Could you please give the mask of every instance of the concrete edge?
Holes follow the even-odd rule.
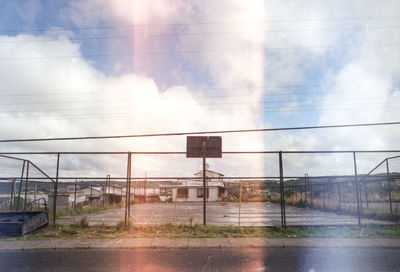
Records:
[[[217,249],[264,248],[296,248],[300,247],[313,248],[394,248],[400,249],[400,239],[384,238],[351,238],[349,239],[321,238],[228,238],[127,238],[123,239],[86,239],[84,240],[74,239],[32,240],[0,241],[0,252],[7,251],[42,250],[79,250],[102,249],[187,249],[210,248]]]

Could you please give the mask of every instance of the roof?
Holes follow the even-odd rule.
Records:
[[[199,180],[200,181],[192,180],[180,180],[180,185],[179,183],[178,187],[203,187],[203,182]],[[207,187],[224,187],[224,183],[223,182],[215,181],[210,181],[208,182],[207,183]],[[172,185],[171,187],[173,187]]]
[[[92,189],[94,190],[101,191],[99,192],[103,191],[103,187],[99,187],[95,186],[97,187],[93,186]]]
[[[143,188],[138,187],[133,190],[135,195],[143,195],[143,197],[146,191],[146,196],[159,196],[160,194],[160,189],[158,188],[146,188],[146,190]]]
[[[107,194],[112,194],[119,195],[124,193],[125,191],[126,193],[126,189],[124,188],[108,187],[107,185],[105,192]]]
[[[206,170],[206,172],[218,174],[220,176],[225,176],[223,174],[210,170]],[[194,174],[195,175],[202,174],[203,171],[200,171]]]

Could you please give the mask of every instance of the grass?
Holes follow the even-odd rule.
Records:
[[[325,206],[323,199],[320,197],[313,196],[313,204],[311,207],[311,200],[309,195],[307,203],[300,196],[299,192],[297,199],[292,194],[290,197],[286,197],[286,205],[294,206],[300,208],[305,208],[307,207],[312,209],[321,210],[327,212],[335,212],[343,214],[353,215],[357,216],[357,211],[356,200],[352,201],[350,205],[348,201],[344,201],[342,202],[340,210],[339,209],[338,199],[334,198],[325,198]],[[388,220],[396,222],[400,222],[400,210],[393,208],[393,214],[390,214],[389,205],[388,201],[381,200],[375,197],[374,200],[370,200],[370,202],[379,202],[387,204],[387,209],[379,208],[371,208],[373,207],[366,208],[366,203],[362,201],[362,210],[361,217],[364,218],[380,220]],[[273,203],[280,203],[279,195],[275,195],[269,200]],[[392,201],[395,203],[396,201]]]
[[[107,210],[120,208],[123,206],[119,205],[109,205],[109,206],[102,207],[104,206],[90,207],[78,208],[74,211],[73,209],[59,210],[57,210],[57,214],[56,215],[57,217],[68,216],[79,215],[95,213]],[[51,221],[53,217],[53,212],[50,208],[49,213],[49,220]]]
[[[206,226],[196,224],[192,226],[183,224],[176,225],[172,224],[144,225],[132,225],[127,229],[120,223],[116,227],[104,226],[88,226],[80,224],[74,225],[57,225],[44,227],[22,238],[11,238],[14,239],[46,239],[69,238],[79,239],[104,238],[141,238],[145,237],[174,238],[272,238],[299,238],[304,237],[327,238],[351,237],[355,238],[372,237],[400,238],[400,225],[384,226],[365,226],[360,228],[357,226],[326,226],[304,227],[287,227],[286,229],[279,227],[248,227],[226,226],[216,226],[212,225]]]

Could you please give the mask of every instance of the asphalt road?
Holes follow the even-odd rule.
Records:
[[[290,206],[286,206],[286,219],[287,225],[356,225],[358,221],[356,216],[347,215],[330,212],[325,212],[313,209],[307,209]],[[281,222],[280,204],[265,202],[250,202],[241,204],[241,226],[279,226]],[[146,204],[136,204],[131,206],[132,219],[136,220],[139,223],[149,224],[162,223],[174,223],[174,203],[148,203]],[[215,225],[238,225],[239,209],[239,204],[231,202],[209,202],[207,205],[207,223]],[[176,222],[188,224],[192,217],[193,223],[197,223],[202,224],[202,202],[178,202],[176,214]],[[115,209],[87,215],[90,225],[116,225],[124,219],[124,209]],[[79,222],[81,216],[67,216],[57,219],[58,223],[66,224]],[[362,224],[387,224],[391,222],[383,221],[367,219],[362,219]]]
[[[267,249],[165,249],[161,250],[149,249],[121,250],[79,250],[57,251],[6,251],[0,252],[0,271],[141,271],[316,271],[400,271],[400,249],[358,248],[269,248]]]

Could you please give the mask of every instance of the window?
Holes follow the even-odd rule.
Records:
[[[198,198],[202,198],[203,196],[203,188],[197,188],[197,196]],[[209,188],[206,188],[207,192],[207,198],[209,198]]]
[[[172,196],[172,189],[166,188],[160,188],[160,196]]]
[[[177,192],[178,198],[188,198],[188,188],[178,188]]]

